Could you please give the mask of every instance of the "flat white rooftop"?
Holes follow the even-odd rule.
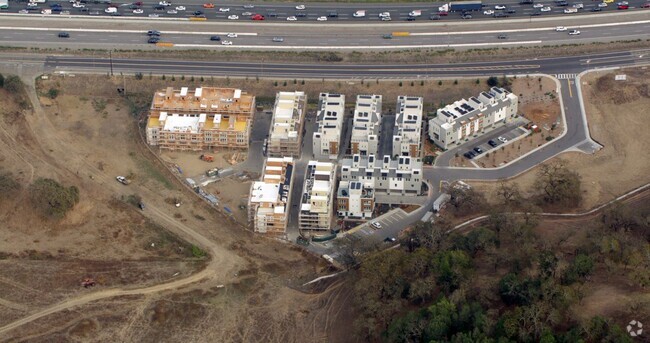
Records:
[[[162,115],[161,113],[160,119],[163,119],[165,123],[163,129],[166,131],[179,132],[183,132],[198,133],[199,123],[204,123],[206,119],[205,113],[199,116],[181,115],[177,114],[167,115]]]
[[[251,202],[255,203],[272,202],[277,202],[279,195],[279,190],[280,184],[273,184],[267,183],[260,181],[256,181],[252,187]]]

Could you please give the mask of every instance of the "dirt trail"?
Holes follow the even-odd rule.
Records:
[[[167,212],[156,207],[152,204],[147,207],[146,215],[155,222],[165,226],[169,230],[207,250],[212,257],[205,269],[189,277],[149,287],[133,289],[127,289],[119,288],[103,290],[67,300],[36,312],[19,320],[15,321],[0,328],[0,336],[16,328],[34,321],[45,316],[102,299],[128,295],[143,295],[176,289],[206,279],[210,279],[225,275],[233,270],[240,262],[235,254],[226,250],[201,234],[170,216]],[[82,155],[74,154],[75,149],[64,142],[64,138],[56,135],[57,130],[45,115],[40,105],[36,91],[33,77],[23,79],[27,82],[27,92],[34,107],[34,118],[29,118],[30,130],[39,130],[33,135],[39,140],[40,146],[56,147],[60,151],[67,151],[76,166],[69,163],[63,166],[52,158],[41,158],[40,160],[53,167],[73,173],[71,169],[80,166],[92,172],[97,181],[103,181],[105,187],[116,193],[125,192],[114,180],[103,172],[84,160]],[[39,125],[33,125],[36,120]]]

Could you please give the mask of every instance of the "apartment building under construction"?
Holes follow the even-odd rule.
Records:
[[[283,157],[289,156],[297,158],[301,156],[300,155],[304,126],[305,114],[307,102],[307,96],[304,92],[297,91],[293,92],[278,92],[276,98],[268,141],[268,156]]]
[[[255,97],[239,89],[228,88],[200,87],[191,91],[187,86],[177,90],[167,86],[166,90],[155,91],[149,114],[146,131],[148,144],[162,148],[160,149],[197,151],[230,148],[247,149],[249,145],[249,137],[252,120],[255,108]]]
[[[263,171],[263,174],[260,181],[253,182],[251,186],[248,208],[248,219],[255,232],[278,236],[283,236],[286,232],[290,198],[292,185],[294,160],[290,157],[278,158],[271,157],[266,160]]]

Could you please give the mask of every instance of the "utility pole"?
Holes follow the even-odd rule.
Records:
[[[110,75],[113,76],[113,70],[112,55],[112,51],[109,51],[109,55],[110,69]]]

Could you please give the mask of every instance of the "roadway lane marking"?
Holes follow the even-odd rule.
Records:
[[[47,28],[25,27],[7,27],[1,26],[0,30],[5,30],[32,31],[57,31],[82,32],[105,33],[134,33],[145,34],[148,32],[145,30],[118,30],[96,29],[63,28]],[[203,31],[199,32],[193,31],[161,31],[161,33],[166,34],[193,35],[215,35],[220,34],[224,35],[233,31],[225,32],[211,32]],[[243,33],[233,32],[238,35],[243,36],[257,36],[257,33]],[[112,35],[109,37],[117,37],[119,36]]]
[[[448,32],[430,32],[414,33],[410,33],[410,36],[431,36],[454,35],[470,35],[492,33],[519,32],[529,32],[550,31],[554,31],[557,26],[552,27],[521,29],[498,30],[476,31],[470,31]],[[581,29],[588,28],[610,27],[614,26],[633,25],[646,24],[650,23],[650,20],[644,20],[642,21],[637,21],[614,23],[595,24],[585,25],[579,25],[574,27]]]
[[[572,99],[571,79],[570,81],[570,79],[567,79],[567,83],[569,91],[569,94]]]

